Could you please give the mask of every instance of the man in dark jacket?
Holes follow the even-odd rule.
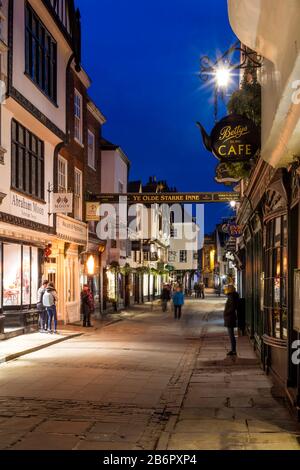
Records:
[[[93,296],[90,290],[88,285],[84,285],[81,294],[81,311],[83,318],[83,326],[86,327],[91,327],[91,321],[90,321],[92,310],[93,312],[94,308]]]
[[[228,333],[231,343],[231,351],[226,355],[231,356],[236,356],[236,341],[235,337],[234,330],[237,325],[237,311],[239,304],[239,295],[236,291],[234,285],[229,285],[226,290],[227,298],[224,311],[224,326],[228,328]]]
[[[171,299],[171,295],[170,288],[166,285],[164,285],[162,291],[161,295],[161,299],[162,311],[165,312],[167,311],[167,305],[168,303]]]

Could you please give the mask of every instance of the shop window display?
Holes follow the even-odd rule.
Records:
[[[11,245],[5,244],[3,247],[3,306],[17,306],[21,305],[21,245]]]
[[[39,272],[38,261],[38,249],[34,247],[30,247],[25,245],[9,244],[3,243],[5,244],[0,245],[0,254],[3,258],[3,274],[2,278],[3,288],[3,298],[1,299],[1,305],[5,308],[10,308],[34,305],[37,301],[38,281]]]
[[[287,339],[287,284],[286,280],[287,272],[287,216],[280,216],[268,222],[267,227],[266,265],[267,269],[265,280],[265,310],[267,321],[267,334],[278,339]]]

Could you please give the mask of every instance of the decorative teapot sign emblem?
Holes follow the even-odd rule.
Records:
[[[260,148],[260,134],[259,130],[253,121],[244,116],[232,114],[225,117],[216,124],[212,131],[210,137],[206,132],[202,125],[197,123],[200,128],[205,148],[212,153],[222,162],[245,162],[253,159]]]

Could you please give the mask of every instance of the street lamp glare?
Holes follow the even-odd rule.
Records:
[[[232,209],[233,207],[233,210],[236,206],[236,201],[230,201],[230,205]]]
[[[219,88],[225,88],[228,86],[230,79],[231,75],[230,70],[229,68],[225,66],[222,66],[217,69],[215,74],[216,80],[216,82]]]

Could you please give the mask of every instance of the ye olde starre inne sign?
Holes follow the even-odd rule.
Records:
[[[200,128],[205,148],[212,153],[222,162],[246,162],[253,159],[260,147],[260,133],[258,128],[253,121],[244,116],[232,114],[225,117],[218,122],[213,129],[210,136],[206,132],[201,124],[197,123]]]

